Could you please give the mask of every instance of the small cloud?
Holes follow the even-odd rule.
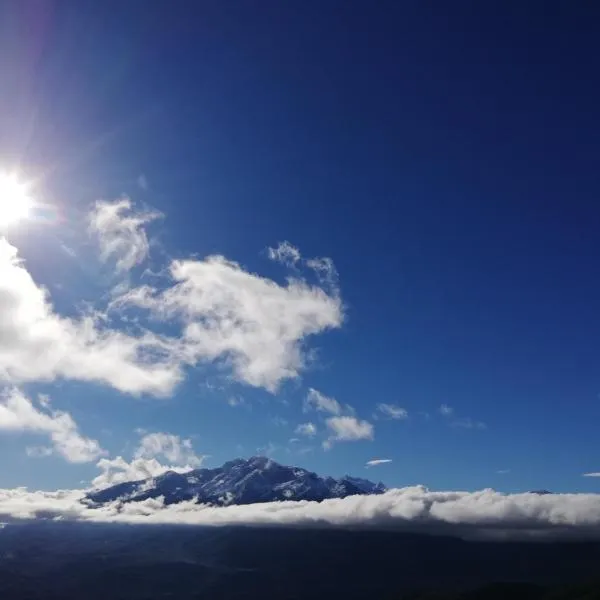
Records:
[[[378,403],[377,410],[387,417],[391,419],[398,420],[402,420],[408,418],[408,414],[407,410],[395,404]]]
[[[227,404],[232,407],[242,406],[245,402],[243,398],[238,396],[230,396],[227,400]]]
[[[444,416],[450,416],[454,413],[454,409],[448,405],[446,404],[442,404],[439,409],[440,414]]]
[[[393,459],[373,459],[366,462],[365,467],[368,468],[381,465],[384,464],[391,463]]]
[[[334,442],[350,442],[362,440],[372,440],[374,437],[374,428],[372,424],[366,421],[349,416],[337,416],[326,419],[326,423],[328,428],[332,433],[328,439],[323,443],[323,448],[327,449],[331,448]]]
[[[512,471],[509,469],[500,469],[502,470],[497,470],[496,473],[500,475],[505,475],[510,473]]]
[[[328,397],[323,394],[314,388],[310,388],[304,402],[304,412],[307,412],[312,409],[317,411],[329,413],[335,415],[340,415],[342,412],[342,408],[339,402],[333,398]]]
[[[308,422],[298,425],[295,430],[295,433],[305,436],[309,437],[313,437],[317,432],[316,426],[312,422]]]
[[[298,262],[302,259],[299,249],[294,246],[287,241],[282,241],[275,248],[269,247],[267,251],[269,259],[283,264],[289,267],[295,267]]]
[[[591,473],[586,473],[582,475],[585,477],[600,477],[600,472],[589,472]]]
[[[284,427],[288,425],[288,421],[282,417],[276,416],[271,419],[271,421],[275,427]]]

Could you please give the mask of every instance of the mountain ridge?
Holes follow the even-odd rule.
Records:
[[[115,501],[138,502],[153,498],[163,497],[166,505],[192,500],[201,503],[223,506],[291,500],[320,501],[331,498],[342,498],[353,495],[380,494],[388,488],[382,483],[374,483],[369,480],[348,475],[338,479],[331,477],[322,477],[311,471],[300,467],[282,465],[267,457],[255,456],[248,459],[239,458],[226,462],[221,467],[194,469],[184,473],[169,471],[155,477],[120,483],[106,488],[87,492],[84,501],[93,506],[99,506]]]

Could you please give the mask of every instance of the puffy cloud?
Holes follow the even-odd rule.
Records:
[[[106,327],[102,315],[85,315],[78,318],[65,318],[55,313],[45,289],[37,285],[18,257],[17,249],[0,237],[0,381],[15,383],[34,381],[50,381],[60,378],[107,384],[122,392],[134,394],[147,393],[158,395],[168,395],[182,378],[182,360],[178,352],[179,342],[146,331],[133,335]]]
[[[190,465],[194,467],[201,465],[204,457],[197,456],[194,452],[191,439],[182,439],[176,435],[160,432],[156,432],[147,434],[143,436],[135,453],[135,458],[149,459],[152,458],[163,458],[177,465]]]
[[[350,416],[335,416],[327,419],[326,424],[332,434],[324,443],[325,448],[331,447],[334,442],[347,442],[363,440],[372,440],[374,436],[374,428],[372,424],[366,421]]]
[[[45,397],[37,408],[20,390],[13,389],[4,393],[0,398],[0,431],[9,432],[28,432],[47,436],[52,447],[29,448],[27,453],[31,456],[46,456],[53,453],[57,453],[69,462],[78,463],[90,462],[97,459],[105,453],[97,441],[83,436],[69,413],[49,409],[49,400]]]
[[[161,498],[135,503],[114,503],[102,508],[89,508],[79,501],[84,493],[80,491],[30,492],[25,489],[0,490],[0,514],[3,518],[24,519],[39,517],[61,517],[65,519],[108,522],[145,523],[165,523],[215,526],[236,524],[323,527],[371,527],[459,536],[468,539],[529,539],[540,540],[586,538],[600,539],[600,494],[503,494],[489,489],[475,492],[453,491],[431,491],[422,486],[390,490],[380,495],[354,496],[320,502],[292,501],[222,507],[199,505],[191,501],[165,506]]]
[[[340,415],[342,412],[342,407],[336,399],[328,397],[323,394],[316,389],[310,388],[304,402],[304,407],[305,413],[311,409],[336,415]]]
[[[182,439],[176,435],[161,432],[147,433],[140,431],[142,435],[138,446],[134,453],[134,458],[129,462],[120,456],[113,459],[102,458],[96,465],[102,471],[92,482],[93,488],[101,488],[128,481],[135,481],[157,476],[167,471],[186,472],[201,466],[205,457],[195,453],[190,439]]]
[[[228,260],[222,256],[210,256],[203,260],[178,260],[171,264],[170,273],[175,283],[163,291],[146,286],[131,290],[120,298],[115,306],[130,306],[147,309],[157,318],[179,320],[183,327],[181,338],[182,348],[188,362],[225,360],[232,367],[234,378],[249,385],[275,392],[282,380],[297,378],[307,362],[302,346],[306,337],[341,326],[343,319],[342,305],[339,296],[299,279],[290,279],[285,286],[246,271],[237,263]]]
[[[295,428],[295,433],[309,437],[316,435],[317,429],[315,425],[311,421],[306,423],[300,424]]]
[[[373,459],[366,462],[365,466],[368,468],[381,465],[384,464],[391,463],[393,459]]]
[[[163,216],[158,211],[145,211],[133,210],[132,202],[127,197],[116,201],[97,201],[88,217],[88,231],[97,239],[100,250],[100,258],[103,262],[114,261],[117,272],[127,272],[144,261],[149,254],[149,243],[145,227],[149,223]]]
[[[377,410],[387,417],[391,419],[399,420],[408,418],[408,414],[407,410],[395,404],[378,403]]]

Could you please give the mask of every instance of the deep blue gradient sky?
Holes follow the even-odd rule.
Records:
[[[166,219],[150,227],[164,256],[222,255],[261,275],[283,282],[286,270],[266,259],[265,248],[287,239],[306,256],[329,256],[335,261],[347,317],[342,329],[315,336],[309,346],[319,350],[316,364],[274,394],[230,381],[208,390],[216,376],[208,365],[193,370],[171,399],[131,398],[102,386],[71,382],[29,384],[26,390],[50,393],[57,407],[70,412],[86,435],[100,440],[111,456],[130,453],[137,440],[136,427],[193,438],[195,448],[211,465],[274,444],[273,458],[335,475],[347,472],[381,479],[392,486],[422,483],[435,488],[598,491],[599,480],[581,474],[600,470],[600,447],[597,432],[600,415],[600,234],[599,11],[590,4],[539,2],[155,2],[4,2],[0,4],[0,164],[19,162],[24,171],[39,176],[46,197],[60,208],[60,223],[50,229],[32,225],[10,232],[9,241],[18,247],[36,281],[48,286],[57,311],[72,314],[76,302],[98,298],[106,274],[87,257],[91,252],[76,223],[93,200],[124,195],[163,212]],[[375,425],[375,440],[338,444],[325,452],[316,440],[313,450],[299,456],[289,441],[297,424],[320,417],[301,412],[309,386],[350,406]],[[28,436],[0,432],[0,486],[71,487],[94,476],[94,465],[71,465],[57,457],[31,458],[24,454]],[[377,403],[397,404],[408,411],[408,420],[372,420]],[[363,463],[376,457],[394,460],[366,472]],[[454,417],[486,424],[485,428],[453,426]],[[454,408],[452,419],[439,413],[442,403]],[[77,261],[60,251],[63,244],[76,250]],[[225,400],[241,396],[246,403],[232,408]]]

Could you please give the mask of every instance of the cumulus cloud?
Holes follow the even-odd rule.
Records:
[[[158,211],[145,211],[135,210],[130,199],[124,198],[115,201],[97,201],[88,217],[88,230],[97,240],[100,251],[100,258],[103,262],[114,261],[116,272],[127,272],[144,261],[149,254],[149,242],[144,226],[163,216]]]
[[[102,488],[128,481],[135,481],[157,476],[168,471],[187,472],[202,465],[205,457],[196,454],[190,439],[183,439],[176,435],[162,432],[147,433],[140,431],[142,436],[130,462],[119,456],[113,459],[103,458],[96,464],[101,472],[92,482],[92,488]]]
[[[60,517],[64,519],[138,524],[165,523],[212,526],[243,524],[254,525],[325,527],[368,527],[453,535],[469,539],[532,539],[536,540],[590,538],[600,539],[600,494],[504,494],[488,489],[475,492],[453,491],[431,491],[422,486],[390,490],[380,495],[352,496],[342,499],[332,499],[321,502],[293,501],[222,507],[199,505],[191,501],[165,506],[161,498],[135,503],[116,502],[101,508],[89,508],[80,501],[83,491],[30,492],[25,489],[0,490],[0,516],[5,519],[30,519],[38,517]]]
[[[368,468],[381,465],[384,464],[391,463],[393,459],[373,459],[366,462],[365,466]]]
[[[350,442],[362,440],[372,440],[374,437],[374,428],[372,424],[366,421],[350,416],[335,416],[327,419],[326,424],[331,433],[330,437],[325,441],[323,445],[325,449],[330,448],[334,442]]]
[[[309,437],[313,437],[317,433],[317,429],[315,425],[311,422],[300,424],[295,428],[295,433]]]
[[[221,256],[210,256],[203,260],[180,260],[172,262],[170,271],[174,284],[162,291],[145,285],[124,294],[114,306],[129,306],[149,310],[154,317],[178,321],[182,324],[181,344],[188,362],[225,360],[238,381],[275,392],[283,380],[297,378],[308,361],[302,345],[307,337],[342,325],[344,316],[339,296],[299,279],[290,279],[284,287],[273,281],[245,271],[240,265]]]
[[[338,401],[323,394],[314,388],[310,388],[304,401],[304,411],[314,410],[329,413],[335,415],[340,415],[342,412],[342,407]]]
[[[75,422],[69,413],[50,409],[48,398],[44,396],[38,407],[18,389],[11,389],[0,396],[0,432],[25,432],[48,436],[51,447],[28,448],[28,455],[40,457],[55,453],[61,456],[69,462],[78,463],[91,462],[106,454],[97,441],[83,436],[79,431]]]
[[[399,420],[408,418],[408,414],[407,410],[395,404],[378,403],[377,410],[385,416],[391,419]]]
[[[47,290],[34,281],[13,245],[0,237],[0,381],[12,383],[51,381],[61,378],[106,384],[123,393],[169,396],[184,377],[184,369],[202,362],[215,362],[229,367],[238,381],[275,392],[283,380],[297,378],[310,361],[306,344],[309,337],[341,326],[345,317],[339,291],[309,284],[301,278],[291,278],[283,285],[244,270],[240,265],[221,256],[210,256],[203,260],[177,260],[170,263],[168,283],[160,289],[148,286],[131,289],[122,287],[109,306],[110,314],[98,306],[78,317],[63,317],[55,311]],[[112,202],[98,201],[89,216],[89,232],[97,239],[101,260],[114,262],[115,270],[124,274],[147,258],[149,244],[144,226],[161,216],[157,211],[138,211],[127,198]],[[152,318],[143,323],[143,313],[136,312],[134,329],[128,317],[117,309],[127,307],[147,310]]]
[[[60,378],[107,384],[122,392],[133,394],[148,393],[159,395],[168,395],[182,378],[182,359],[178,354],[179,342],[146,331],[133,335],[106,327],[102,315],[90,314],[75,318],[65,318],[55,312],[45,289],[36,284],[18,256],[17,249],[0,237],[0,381],[15,383],[34,381],[50,381]]]

